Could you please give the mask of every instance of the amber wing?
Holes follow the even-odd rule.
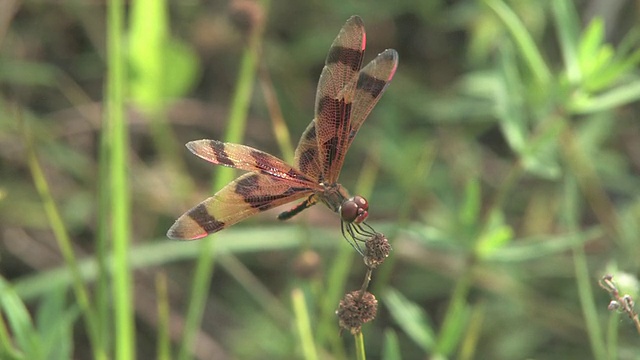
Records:
[[[366,40],[363,21],[359,17],[355,16],[348,20],[331,46],[318,85],[316,97],[315,117],[304,132],[297,147],[295,160],[299,169],[309,177],[329,184],[337,182],[344,160],[345,155],[360,127],[382,95],[394,75],[398,62],[398,55],[395,50],[389,49],[380,54],[360,71]]]
[[[200,238],[223,229],[262,211],[308,196],[319,187],[318,183],[309,180],[306,176],[283,161],[271,155],[244,145],[225,143],[213,140],[200,140],[188,143],[187,147],[196,155],[215,164],[233,167],[251,172],[240,177],[223,188],[215,194],[181,216],[168,231],[167,236],[173,239],[191,240]]]
[[[294,201],[307,196],[313,192],[307,187],[296,187],[287,182],[268,175],[253,173],[246,173],[227,185],[211,197],[205,200],[181,216],[168,231],[167,236],[172,239],[189,240],[198,239],[221,230],[260,212]]]
[[[353,81],[361,67],[365,44],[365,33],[363,21],[357,16],[352,16],[345,24],[331,46],[325,62],[317,87],[315,109],[315,117],[302,135],[295,156],[296,164],[300,170],[310,177],[314,177],[320,182],[327,182],[329,170],[336,165],[337,152],[342,150],[341,143],[348,131],[348,122],[350,107],[349,100],[345,102],[343,91],[348,83]]]
[[[344,151],[339,152],[340,157],[337,162],[341,165],[344,159],[346,152],[361,126],[379,100],[394,76],[398,63],[398,53],[392,49],[387,49],[381,53],[373,60],[366,65],[360,72],[356,81],[348,85],[351,86],[355,85],[353,92],[353,103],[352,101],[349,123],[349,132]],[[351,90],[345,90],[345,93],[351,93]],[[341,168],[337,168],[338,174]]]

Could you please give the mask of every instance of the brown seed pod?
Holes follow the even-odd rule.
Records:
[[[336,313],[339,319],[339,326],[343,329],[347,330],[353,335],[358,334],[361,330],[362,325],[374,319],[376,315],[378,302],[374,295],[368,292],[362,293],[358,290],[346,294],[340,302],[339,307]]]

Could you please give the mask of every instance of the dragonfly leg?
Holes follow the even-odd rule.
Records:
[[[314,193],[306,199],[291,209],[283,212],[278,215],[278,220],[287,220],[293,217],[298,214],[304,210],[317,203],[317,197]]]

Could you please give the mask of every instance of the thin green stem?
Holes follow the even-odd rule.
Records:
[[[467,298],[470,288],[472,276],[472,268],[469,266],[457,282],[446,312],[444,318],[442,326],[437,338],[435,349],[435,353],[449,355],[458,344],[460,327],[459,322],[467,304]]]
[[[245,49],[242,59],[230,110],[228,125],[224,141],[240,143],[244,132],[249,106],[257,71],[258,55],[260,51],[264,23],[257,24],[249,38],[248,45]],[[214,259],[213,252],[213,237],[201,240],[201,251],[197,262],[195,275],[191,290],[189,306],[185,323],[185,332],[178,358],[186,360],[189,356],[196,332],[199,327],[207,296],[213,270]],[[217,191],[233,179],[233,169],[227,168],[219,168],[213,185],[213,191]],[[266,1],[262,0],[259,5],[266,10]]]
[[[461,360],[473,359],[476,358],[478,343],[482,335],[482,330],[487,308],[487,301],[483,301],[478,304],[474,305],[465,336],[460,345],[459,358]]]
[[[305,299],[304,294],[298,287],[292,291],[291,297],[296,321],[296,326],[301,343],[301,347],[303,351],[304,359],[309,360],[314,360],[318,359],[311,328],[311,325]]]
[[[607,359],[607,353],[602,334],[599,322],[597,308],[593,296],[593,290],[591,286],[591,279],[590,275],[583,243],[576,241],[573,251],[574,266],[579,297],[581,305],[594,358],[600,360]],[[575,179],[566,176],[565,180],[564,201],[564,209],[563,213],[566,226],[574,232],[578,231],[579,202],[577,194],[579,189],[578,184]]]
[[[99,325],[98,332],[98,337],[102,347],[106,349],[113,335],[113,323],[110,296],[110,286],[111,270],[109,264],[110,244],[109,231],[110,225],[109,216],[110,210],[109,171],[110,163],[109,156],[110,132],[106,129],[101,133],[99,149],[97,188],[98,189],[96,215],[97,222],[96,229],[96,237],[95,256],[98,268],[97,275],[97,284],[95,288],[96,309],[97,321]]]
[[[23,127],[23,131],[27,145],[27,153],[29,167],[33,178],[34,184],[42,201],[45,212],[47,216],[61,253],[65,261],[66,266],[71,275],[73,289],[77,301],[83,314],[83,316],[92,346],[94,358],[99,359],[106,359],[104,344],[100,340],[98,333],[98,325],[96,315],[92,308],[88,292],[83,281],[81,272],[79,268],[73,248],[72,243],[61,215],[51,193],[46,179],[37,157],[35,148],[29,131],[21,118],[20,122]]]
[[[359,360],[365,360],[366,356],[364,344],[364,339],[363,335],[361,331],[360,331],[355,334],[354,335],[354,339],[356,351],[356,359]]]
[[[290,134],[283,116],[273,85],[268,68],[265,66],[260,66],[259,76],[260,82],[266,105],[270,115],[275,136],[281,150],[283,159],[287,162],[292,163],[294,159],[294,152],[291,141]]]
[[[124,111],[124,103],[126,79],[123,43],[124,43],[124,0],[112,0],[108,2],[107,27],[108,72],[107,79],[107,108],[106,121],[108,128],[110,143],[110,175],[111,207],[114,275],[113,296],[115,316],[116,351],[115,358],[121,360],[128,360],[135,358],[135,332],[133,306],[132,282],[128,258],[130,235],[130,208],[127,153],[128,147],[128,134]]]
[[[170,325],[170,309],[168,297],[167,282],[167,275],[163,272],[161,272],[156,275],[155,281],[156,285],[157,308],[158,316],[158,333],[156,350],[157,348],[157,354],[156,358],[159,360],[171,360],[170,337],[169,331]]]
[[[190,294],[189,306],[186,317],[183,337],[177,359],[187,360],[191,358],[192,347],[199,328],[207,297],[209,293],[208,289],[213,274],[214,254],[214,242],[212,238],[206,238],[201,241],[199,255],[195,273]]]
[[[574,265],[580,300],[587,325],[587,329],[594,358],[603,360],[607,359],[606,352],[606,348],[603,341],[602,333],[598,319],[596,307],[592,294],[592,290],[586,257],[582,245],[579,245],[574,248],[573,253]]]
[[[606,344],[607,348],[607,359],[618,359],[618,329],[620,322],[620,313],[613,311],[610,315],[608,320]]]

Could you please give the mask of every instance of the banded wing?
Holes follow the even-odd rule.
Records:
[[[295,161],[298,169],[319,182],[326,182],[330,177],[331,169],[342,166],[337,161],[339,151],[343,151],[342,147],[349,131],[349,120],[351,108],[351,98],[343,92],[347,84],[354,81],[361,67],[365,48],[366,38],[363,21],[357,15],[349,18],[332,44],[326,59],[319,81],[316,94],[315,117],[302,135],[295,154]]]
[[[310,195],[314,190],[303,186],[299,187],[293,186],[292,182],[282,180],[266,174],[259,174],[254,172],[245,174],[228,184],[211,197],[205,200],[181,216],[168,231],[167,236],[172,239],[183,240],[195,240],[219,231],[260,212],[267,210]]]
[[[243,170],[261,173],[281,180],[294,187],[307,187],[311,189],[321,189],[320,185],[315,181],[310,180],[308,177],[282,160],[272,155],[245,145],[221,142],[216,140],[196,140],[186,144],[187,148],[197,156],[212,163]]]
[[[349,133],[347,141],[343,151],[338,152],[339,156],[337,163],[342,164],[346,153],[359,129],[381,97],[394,76],[398,63],[398,53],[392,49],[387,49],[381,53],[373,60],[366,65],[360,72],[356,82],[352,82],[348,87],[355,87],[355,90],[345,89],[345,93],[353,93],[353,101],[351,105],[351,113]],[[335,177],[337,179],[341,168],[338,168]]]
[[[323,181],[323,168],[321,164],[315,125],[317,120],[313,119],[303,133],[296,148],[294,162],[299,170],[319,183]]]
[[[241,176],[221,189],[215,194],[181,216],[168,231],[167,236],[173,239],[191,240],[200,238],[223,229],[262,211],[308,196],[321,187],[318,183],[310,180],[303,174],[275,156],[244,145],[227,143],[214,140],[198,140],[187,143],[187,148],[197,156],[212,163],[232,167],[252,172]]]

